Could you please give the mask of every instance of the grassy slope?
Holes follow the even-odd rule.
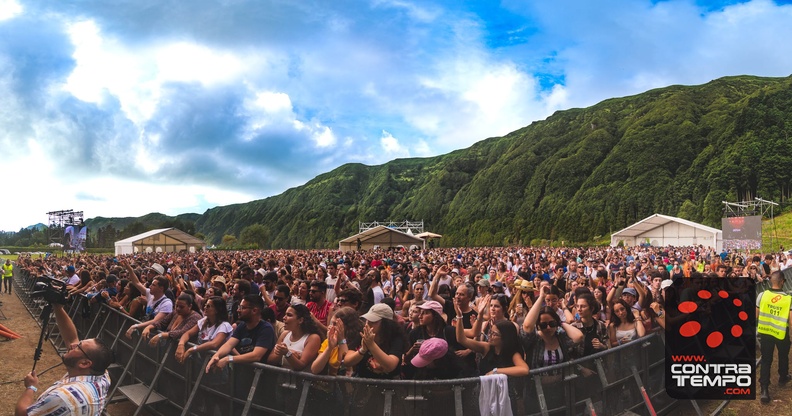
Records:
[[[764,251],[774,251],[779,249],[779,246],[783,246],[786,251],[792,249],[792,212],[780,215],[776,215],[774,222],[769,220],[764,220],[762,228],[763,242]]]

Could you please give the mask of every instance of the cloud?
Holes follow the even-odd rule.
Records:
[[[20,15],[23,11],[22,5],[18,1],[14,0],[0,0],[0,22],[12,19]]]
[[[260,198],[278,193],[349,161],[378,165],[396,157],[432,156],[467,146],[486,137],[504,135],[560,109],[587,106],[609,97],[628,95],[671,84],[698,84],[726,75],[787,76],[792,68],[791,7],[769,1],[611,0],[600,4],[581,0],[554,2],[480,2],[385,0],[347,2],[262,0],[121,2],[87,1],[0,0],[0,144],[17,169],[37,168],[28,177],[53,189],[47,200],[32,191],[29,198],[41,212],[59,208],[51,201],[87,206],[86,215],[111,216],[146,209],[174,213]],[[0,228],[17,229],[28,222],[27,211],[6,214],[14,223]],[[140,199],[149,194],[173,196],[166,201]]]

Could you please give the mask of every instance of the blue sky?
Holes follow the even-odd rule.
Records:
[[[172,215],[272,196],[348,162],[377,165],[396,158],[438,155],[515,130],[560,110],[591,105],[610,97],[630,95],[673,84],[699,84],[727,75],[789,76],[792,69],[792,5],[767,0],[714,2],[618,0],[597,1],[411,1],[403,0],[335,1],[287,0],[99,1],[0,0],[0,166],[5,186],[21,197],[4,203],[0,229],[13,230],[47,220],[45,212],[62,209],[83,210],[86,217],[137,216],[156,211]]]

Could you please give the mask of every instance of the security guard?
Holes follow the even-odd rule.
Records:
[[[774,349],[777,348],[779,361],[778,365],[779,379],[779,384],[784,385],[791,379],[789,373],[789,356],[790,346],[789,327],[792,320],[792,297],[782,291],[785,279],[781,271],[774,271],[770,276],[771,288],[759,294],[756,301],[757,309],[756,308],[758,327],[758,331],[761,347],[760,392],[762,404],[766,404],[771,401],[769,390],[771,365],[772,365]]]
[[[13,270],[13,266],[8,258],[2,266],[2,282],[4,287],[0,289],[4,289],[6,294],[11,294],[12,282]]]

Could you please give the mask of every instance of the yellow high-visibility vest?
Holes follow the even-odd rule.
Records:
[[[757,333],[769,335],[781,340],[785,339],[787,329],[790,310],[790,306],[792,303],[792,296],[782,293],[767,291],[762,294],[760,302]]]

